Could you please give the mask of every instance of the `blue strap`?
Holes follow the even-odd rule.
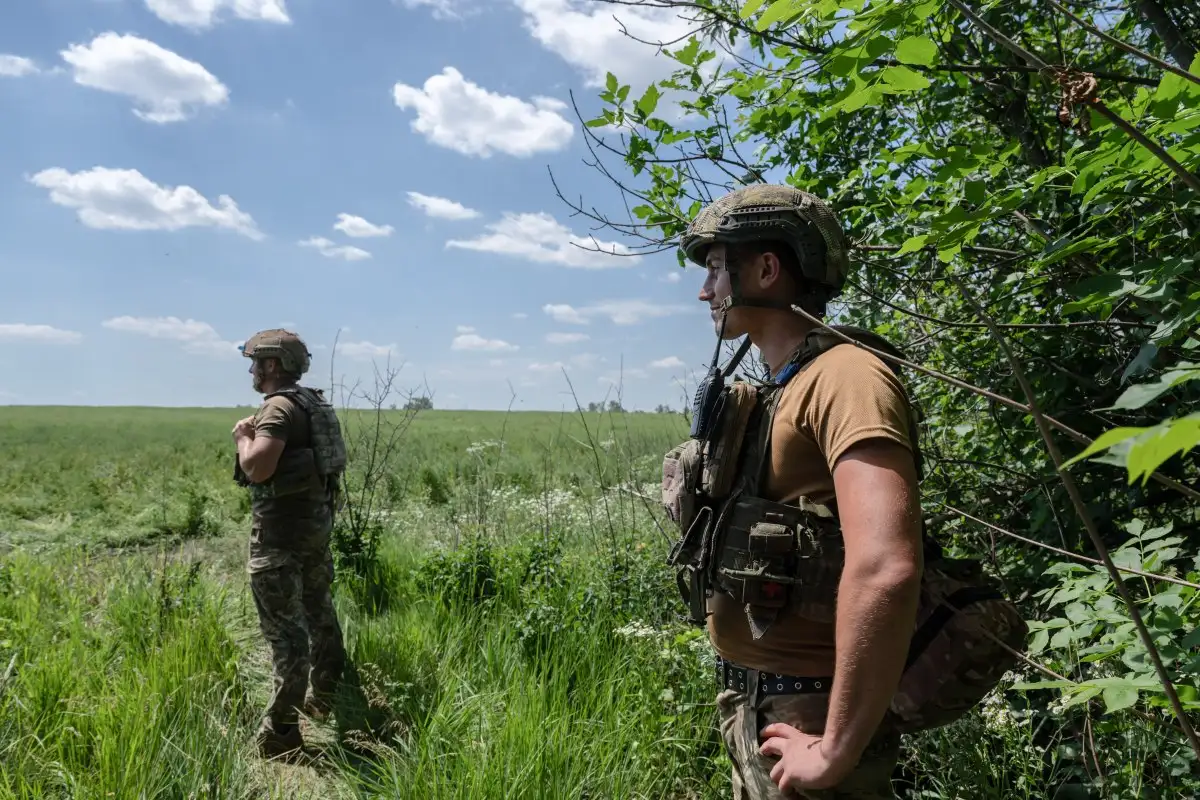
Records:
[[[786,384],[799,370],[799,364],[793,361],[786,364],[772,379],[773,383],[781,386]]]

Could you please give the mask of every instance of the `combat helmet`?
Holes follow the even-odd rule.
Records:
[[[708,248],[715,243],[741,244],[769,241],[783,241],[795,253],[803,279],[814,289],[822,290],[827,299],[837,295],[846,281],[849,265],[847,240],[834,214],[827,204],[815,195],[787,185],[755,184],[737,189],[712,202],[698,213],[681,236],[680,248],[689,260],[704,267]]]
[[[295,333],[282,329],[269,329],[258,332],[239,348],[245,357],[254,359],[261,358],[278,358],[284,371],[299,376],[307,372],[311,363],[311,355],[302,339]]]

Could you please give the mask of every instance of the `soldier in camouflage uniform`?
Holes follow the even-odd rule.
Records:
[[[722,735],[733,766],[733,793],[736,800],[890,798],[901,732],[942,725],[958,717],[992,687],[1012,661],[986,638],[963,632],[982,619],[1003,640],[1019,647],[1024,633],[1019,615],[999,597],[971,587],[957,595],[963,610],[947,615],[932,611],[964,582],[930,578],[929,540],[924,539],[918,493],[920,455],[914,413],[898,375],[882,358],[839,339],[793,310],[795,304],[819,320],[842,287],[848,270],[847,242],[834,215],[819,198],[790,186],[755,185],[732,192],[701,210],[680,239],[684,255],[708,271],[698,298],[708,304],[719,341],[745,337],[734,364],[755,344],[771,373],[765,385],[738,380],[727,386],[715,352],[709,375],[698,387],[690,440],[668,452],[663,464],[663,503],[681,533],[670,557],[693,622],[705,625],[717,654],[718,708]],[[879,350],[896,353],[890,344],[866,330],[837,326]]]
[[[284,329],[260,331],[241,347],[244,356],[252,360],[253,388],[265,396],[256,414],[239,421],[232,432],[237,448],[235,479],[248,488],[253,503],[248,572],[262,632],[272,651],[273,691],[257,736],[259,750],[267,757],[298,755],[304,747],[298,723],[298,710],[318,718],[328,714],[345,662],[342,633],[332,601],[331,584],[335,574],[329,540],[346,453],[336,413],[321,392],[296,383],[310,366],[310,354],[299,336]]]

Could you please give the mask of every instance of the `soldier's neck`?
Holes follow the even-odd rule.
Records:
[[[293,387],[297,384],[293,381],[272,381],[268,380],[263,382],[262,387],[262,392],[264,395],[284,389]]]
[[[788,361],[802,344],[814,327],[811,323],[795,314],[771,309],[765,310],[760,324],[754,326],[749,332],[751,342],[758,348],[772,375],[776,374]]]

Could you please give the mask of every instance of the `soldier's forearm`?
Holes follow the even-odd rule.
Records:
[[[856,763],[879,725],[892,699],[903,669],[919,599],[920,565],[901,562],[876,564],[847,564],[841,580],[836,621],[836,659],[832,692],[822,748],[830,758],[850,764]]]

